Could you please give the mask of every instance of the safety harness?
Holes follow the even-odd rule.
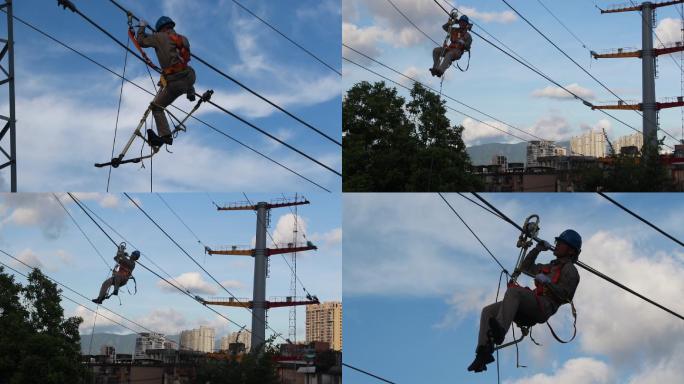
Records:
[[[163,75],[169,75],[180,72],[188,68],[188,63],[191,59],[190,52],[189,48],[184,44],[184,36],[171,31],[167,31],[166,33],[168,37],[174,45],[177,53],[178,63],[175,64],[163,69]]]
[[[533,240],[540,241],[537,237],[539,230],[539,224],[540,220],[538,215],[531,215],[525,221],[523,225],[524,230],[519,237],[516,246],[521,249],[515,269],[507,285],[508,289],[514,287],[529,289],[528,287],[523,287],[518,284],[517,279],[522,272],[522,263],[526,256],[528,249],[532,246]],[[573,301],[567,298],[560,298],[556,295],[555,297],[566,303],[570,303],[573,320],[573,336],[568,340],[563,340],[558,336],[549,323],[547,318],[546,323],[553,337],[560,343],[570,343],[576,336],[577,331],[576,326],[577,314]],[[542,266],[539,272],[551,277],[550,278],[550,284],[556,284],[559,282],[562,270],[568,262]],[[541,345],[532,338],[531,330],[534,324],[522,324],[515,322],[521,331],[521,337],[515,340],[515,333],[513,334],[514,340],[510,342],[497,346],[495,350],[501,349],[511,345],[515,345],[517,350],[517,344],[529,335],[531,340],[537,345]],[[539,283],[535,280],[535,289],[533,290],[540,312],[544,311],[540,297],[544,296],[555,295],[548,285]],[[517,366],[524,367],[518,361]]]

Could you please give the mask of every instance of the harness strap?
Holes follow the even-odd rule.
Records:
[[[150,59],[145,52],[141,47],[135,37],[132,27],[129,27],[128,32],[129,37],[132,41],[134,45],[140,53],[142,57],[143,57],[147,65],[156,70],[157,71],[161,71],[158,66],[155,65]]]
[[[575,307],[573,302],[569,301],[570,304],[573,317],[573,334],[571,338],[569,340],[565,341],[559,338],[559,337],[548,322],[548,319],[546,323],[551,332],[551,333],[556,340],[561,343],[568,343],[572,341],[576,336],[577,331],[576,326],[577,315]]]

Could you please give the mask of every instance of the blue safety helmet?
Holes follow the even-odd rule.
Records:
[[[568,230],[563,231],[559,236],[554,239],[557,241],[561,241],[574,249],[579,253],[581,250],[582,243],[582,239],[580,235],[575,231],[571,229],[566,229]]]
[[[468,24],[469,24],[469,20],[468,16],[464,15],[463,15],[459,18],[459,22],[464,22]]]
[[[170,25],[171,28],[175,27],[175,22],[170,18],[166,16],[161,16],[157,21],[155,27],[155,28],[158,32],[161,28],[170,24],[171,26]]]
[[[140,258],[140,252],[137,250],[136,250],[132,252],[131,257],[137,260],[138,259]]]

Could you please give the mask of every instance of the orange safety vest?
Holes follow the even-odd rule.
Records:
[[[561,264],[554,266],[546,266],[542,267],[540,272],[546,275],[551,274],[551,284],[555,284],[559,281],[562,269],[565,264]],[[541,296],[545,294],[545,289],[544,285],[539,283],[535,279],[535,293],[537,296]]]
[[[130,277],[132,273],[132,269],[129,268],[122,264],[119,264],[117,269],[115,272],[118,276],[126,278],[128,278]]]
[[[163,74],[168,75],[176,73],[184,70],[188,68],[188,63],[191,58],[189,49],[184,45],[184,41],[183,36],[169,31],[167,31],[167,35],[172,42],[175,46],[177,51],[177,55],[179,62],[175,64],[163,69]]]
[[[450,34],[450,39],[451,43],[447,46],[451,49],[458,48],[458,44],[457,41],[460,40],[464,39],[465,36],[464,31],[459,28],[452,28]]]

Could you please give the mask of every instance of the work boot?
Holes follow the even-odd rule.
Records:
[[[93,302],[99,305],[100,304],[102,304],[103,300],[103,299],[98,297],[98,298],[90,300]]]
[[[163,136],[159,139],[161,139],[163,143],[168,145],[172,145],[173,141],[173,138],[171,134]]]
[[[111,294],[112,295],[118,295],[118,288],[115,288]]]
[[[153,147],[161,147],[164,143],[163,139],[156,134],[153,129],[148,129],[147,132],[147,140],[149,145]]]
[[[493,352],[493,348],[490,344],[483,346],[478,346],[476,350],[476,356],[474,360],[467,369],[469,371],[478,372],[487,371],[486,365],[494,361]]]
[[[498,322],[495,317],[489,318],[489,326],[490,326],[488,334],[493,339],[494,343],[498,345],[502,343],[505,339],[506,331]]]
[[[434,75],[438,77],[439,78],[441,78],[443,74],[443,71],[440,69],[438,68],[434,70]]]
[[[436,69],[434,68],[430,68],[429,70],[431,74],[433,77],[436,76]]]

